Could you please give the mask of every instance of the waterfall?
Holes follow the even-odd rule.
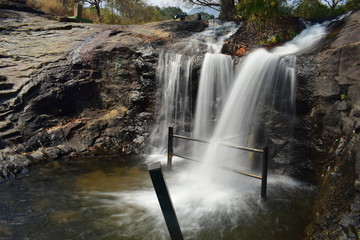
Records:
[[[157,86],[162,95],[158,98],[157,107],[161,106],[158,111],[159,113],[157,121],[158,123],[151,135],[153,145],[157,147],[157,152],[162,152],[167,146],[167,127],[175,125],[177,134],[188,134],[192,128],[192,132],[197,136],[210,136],[202,134],[207,130],[211,128],[210,119],[214,119],[227,92],[232,78],[232,70],[233,66],[231,57],[220,53],[225,40],[231,36],[239,27],[233,22],[221,24],[223,22],[216,20],[209,21],[209,27],[203,32],[195,34],[185,43],[179,43],[174,47],[177,51],[170,49],[166,49],[161,52],[157,69]],[[192,125],[193,120],[192,97],[192,66],[194,59],[201,51],[201,45],[206,46],[207,50],[201,69],[196,109],[194,125]]]
[[[279,220],[286,223],[272,224],[281,217],[283,208],[291,208],[289,220],[294,220],[292,208],[288,203],[298,200],[301,190],[309,192],[308,188],[290,178],[271,175],[269,179],[269,193],[276,197],[264,204],[260,201],[260,181],[213,166],[217,165],[251,172],[256,170],[249,164],[249,154],[224,147],[218,143],[225,143],[233,145],[253,146],[259,135],[266,135],[266,127],[263,123],[263,118],[270,116],[269,112],[280,112],[283,117],[282,122],[270,121],[274,126],[281,124],[291,124],[294,111],[296,79],[295,72],[296,55],[315,46],[325,34],[325,26],[316,25],[307,29],[292,41],[271,51],[260,49],[255,50],[234,66],[230,57],[219,54],[221,44],[216,39],[222,39],[215,33],[207,29],[204,34],[197,34],[186,45],[191,49],[195,49],[192,44],[201,40],[208,49],[202,66],[195,115],[195,124],[187,125],[191,120],[191,83],[191,66],[196,56],[185,52],[175,53],[169,50],[165,51],[161,54],[158,70],[158,84],[163,90],[159,99],[159,126],[154,130],[153,137],[163,143],[167,138],[167,126],[177,124],[176,133],[193,128],[193,135],[210,139],[211,143],[207,145],[194,144],[197,151],[196,157],[203,163],[186,162],[174,157],[173,171],[164,171],[169,192],[185,239],[278,239],[276,231],[285,231],[287,236],[287,227],[294,227],[297,223],[288,224],[287,220]],[[113,208],[116,212],[112,216],[123,229],[120,234],[124,239],[137,238],[141,235],[148,239],[168,239],[168,235],[160,208],[149,180],[139,188],[122,191],[98,194],[105,208]],[[149,161],[166,161],[166,156],[149,157]],[[209,40],[209,36],[216,36],[214,40]],[[273,209],[275,203],[275,213],[269,214]],[[293,196],[290,201],[288,193]],[[148,227],[143,228],[146,222]]]
[[[222,101],[225,97],[231,82],[233,73],[232,66],[232,60],[230,56],[217,53],[206,53],[201,70],[200,79],[196,103],[196,108],[193,135],[196,138],[210,138],[212,131],[212,123],[215,119],[218,113],[218,109],[220,109],[222,105]]]
[[[296,80],[295,71],[296,55],[304,52],[316,45],[326,33],[325,25],[318,24],[307,28],[291,41],[270,51],[263,49],[257,49],[243,59],[234,67],[231,57],[220,53],[222,47],[225,40],[236,31],[237,27],[232,24],[219,25],[215,23],[202,33],[195,34],[192,39],[196,42],[201,41],[206,44],[207,49],[201,69],[194,116],[194,121],[192,117],[190,89],[191,85],[191,65],[195,55],[186,55],[167,51],[161,55],[158,70],[159,87],[163,88],[161,100],[162,105],[158,129],[163,129],[156,133],[163,148],[166,149],[167,131],[167,126],[175,126],[176,134],[182,134],[191,129],[191,136],[203,139],[209,139],[211,143],[207,145],[200,143],[190,143],[191,148],[182,141],[183,149],[176,149],[180,155],[189,154],[193,158],[200,160],[203,164],[188,164],[188,170],[184,170],[185,179],[192,179],[193,183],[206,189],[212,189],[218,185],[225,187],[235,183],[240,178],[236,174],[220,171],[215,165],[256,174],[258,170],[252,162],[255,155],[223,146],[224,143],[232,146],[255,147],[263,147],[266,143],[266,127],[263,122],[263,117],[270,118],[273,112],[277,112],[283,116],[282,122],[275,122],[279,119],[273,119],[273,124],[285,124],[289,132],[289,138],[291,138],[295,109],[295,96]]]
[[[316,45],[326,33],[325,27],[319,24],[306,29],[292,41],[281,47],[276,48],[269,52],[264,49],[256,49],[236,66],[236,73],[231,87],[222,109],[219,114],[209,146],[205,148],[201,154],[201,161],[206,163],[197,167],[192,165],[194,175],[199,176],[198,181],[214,184],[228,184],[234,181],[238,181],[238,177],[233,174],[225,174],[218,178],[219,173],[218,169],[210,166],[219,165],[239,170],[253,171],[249,162],[249,153],[225,147],[218,143],[224,143],[239,146],[251,146],[256,135],[266,136],[266,131],[260,127],[263,114],[266,108],[271,108],[289,115],[287,125],[292,126],[293,117],[295,105],[295,88],[296,84],[295,67],[296,55],[305,51]]]
[[[194,138],[207,138],[211,136],[212,132],[213,124],[216,120],[216,116],[218,115],[218,110],[222,108],[223,100],[227,93],[233,78],[233,63],[231,57],[220,53],[225,40],[235,33],[238,28],[234,23],[230,22],[220,26],[218,22],[213,21],[210,25],[210,28],[199,36],[205,37],[206,43],[208,47],[201,69],[195,112],[195,119],[192,134]]]
[[[162,151],[167,142],[167,129],[163,126],[169,126],[176,125],[178,133],[184,133],[188,122],[191,122],[191,80],[192,64],[194,57],[175,53],[171,51],[163,51],[160,55],[157,70],[157,82],[158,88],[162,89],[161,94],[157,102],[157,106],[160,106],[158,120],[161,124],[157,125],[152,134],[152,140],[155,144],[154,145],[160,148],[160,152]]]

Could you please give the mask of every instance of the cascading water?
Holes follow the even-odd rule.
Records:
[[[247,162],[249,154],[227,149],[217,144],[221,142],[245,146],[253,143],[256,135],[264,130],[261,124],[261,119],[268,106],[276,111],[291,112],[294,105],[295,73],[295,55],[303,52],[314,46],[326,33],[325,26],[317,25],[307,29],[292,41],[269,52],[263,49],[256,50],[240,62],[233,75],[230,67],[226,67],[225,74],[213,72],[222,62],[233,63],[230,59],[215,52],[213,46],[209,47],[210,51],[205,58],[202,69],[195,116],[205,117],[195,121],[193,136],[210,137],[211,145],[197,150],[202,151],[197,155],[205,164],[188,164],[176,159],[173,167],[174,171],[167,173],[166,177],[170,193],[185,239],[294,239],[294,236],[288,236],[298,224],[293,217],[284,220],[276,213],[292,208],[289,202],[307,202],[297,198],[300,192],[309,191],[308,188],[285,177],[273,176],[269,177],[269,199],[266,205],[259,202],[260,183],[256,180],[210,166],[219,165],[243,170],[251,168]],[[146,235],[146,239],[167,239],[168,235],[154,191],[152,187],[144,188],[140,190],[134,190],[96,194],[105,207],[120,211],[112,216],[124,230],[119,236],[125,238],[135,238]],[[163,84],[164,90],[163,96],[169,96],[176,107],[181,98],[184,102],[187,97],[173,97],[179,95],[180,83],[171,83],[173,74],[179,76],[182,55],[164,55],[158,66],[167,66],[165,71],[159,71],[162,77],[167,76],[169,83]],[[186,117],[174,118],[176,111],[169,106],[164,106],[162,110],[169,109],[174,115],[168,116],[164,113],[159,114],[166,124],[182,123]],[[189,84],[186,79],[178,79],[184,88],[187,92]],[[275,230],[271,227],[274,222],[279,226]],[[162,122],[161,127],[165,129],[169,126]],[[221,97],[225,99],[223,103],[219,102]],[[164,135],[159,135],[166,139],[166,129]],[[190,57],[186,65],[191,63]],[[164,155],[161,160],[166,161]],[[302,213],[296,213],[298,217]],[[282,230],[285,234],[281,235]]]
[[[233,168],[248,168],[246,161],[248,154],[240,153],[236,150],[223,147],[218,144],[220,142],[225,142],[232,145],[244,146],[248,146],[250,136],[255,135],[260,123],[262,110],[265,104],[286,113],[293,113],[295,98],[294,94],[296,82],[295,69],[295,54],[303,52],[316,45],[326,33],[325,27],[319,24],[305,30],[292,41],[281,47],[276,48],[269,52],[263,49],[256,50],[247,57],[238,67],[234,82],[227,98],[211,139],[212,144],[203,152],[202,161],[211,164],[217,164],[221,158],[221,165]],[[201,174],[208,175],[210,179],[216,174],[217,169],[206,166]],[[228,178],[221,178],[222,182],[227,179],[232,175],[226,175]],[[205,178],[202,175],[201,182]],[[289,118],[290,123],[293,118]]]
[[[235,32],[238,27],[232,23],[228,23],[225,25],[228,32],[226,35],[219,35],[222,37],[218,38],[212,36],[207,38],[208,51],[205,55],[201,70],[198,92],[196,103],[196,108],[194,126],[192,133],[193,137],[198,138],[207,138],[211,136],[213,126],[213,122],[218,113],[218,111],[222,106],[222,101],[225,97],[227,93],[233,78],[233,65],[231,57],[220,53],[225,40]],[[202,34],[205,36],[211,36],[215,32],[205,31],[209,35]]]
[[[152,141],[157,148],[158,153],[162,151],[167,141],[167,130],[164,131],[164,126],[176,125],[179,132],[182,133],[185,131],[186,125],[190,120],[191,112],[191,100],[190,96],[191,84],[191,68],[194,57],[175,53],[171,51],[164,51],[160,54],[157,72],[157,83],[159,88],[162,89],[160,100],[157,102],[157,106],[161,106],[158,122],[162,122],[155,129],[152,134]]]
[[[231,57],[220,53],[222,47],[225,40],[231,36],[238,28],[237,24],[231,23],[220,24],[219,21],[214,20],[209,22],[209,27],[205,31],[198,34],[194,34],[184,46],[180,43],[175,46],[176,52],[172,49],[162,51],[159,57],[159,63],[157,69],[157,84],[159,89],[161,89],[161,95],[157,105],[160,106],[158,120],[158,125],[151,135],[153,145],[157,147],[157,152],[162,151],[166,148],[168,130],[163,126],[176,126],[176,130],[178,134],[189,133],[192,121],[192,77],[192,66],[194,59],[200,52],[199,45],[206,45],[207,49],[201,70],[196,109],[199,113],[195,115],[195,126],[200,126],[191,131],[195,134],[202,132],[201,137],[206,130],[211,128],[207,120],[215,117],[221,103],[224,98],[230,84],[233,66]]]

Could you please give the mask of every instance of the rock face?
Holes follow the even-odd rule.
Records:
[[[16,175],[30,164],[77,153],[100,155],[141,153],[146,144],[154,118],[155,98],[155,73],[159,46],[202,30],[207,26],[202,22],[181,22],[153,23],[142,26],[108,26],[71,23],[59,23],[38,11],[30,9],[19,1],[1,1],[0,9],[0,183]],[[288,143],[288,125],[274,125],[270,120],[266,127],[271,126],[269,133],[273,166],[277,172],[316,183],[320,188],[314,207],[314,217],[307,230],[307,239],[359,239],[360,217],[360,134],[360,11],[331,27],[332,31],[320,46],[311,52],[298,57],[297,64],[298,81],[296,122],[293,141]],[[235,55],[245,55],[251,46],[242,46],[243,39],[229,41],[224,50]],[[284,114],[271,110],[272,118],[281,123]],[[291,157],[284,153],[293,152]]]
[[[329,34],[317,48],[303,55],[297,57],[297,66],[298,86],[296,95],[296,112],[294,128],[288,124],[289,120],[286,112],[265,106],[264,118],[262,127],[267,130],[268,136],[258,136],[256,140],[266,139],[270,150],[271,168],[275,173],[287,175],[316,184],[318,188],[318,193],[315,201],[313,218],[306,231],[307,239],[359,239],[360,235],[360,135],[359,115],[360,90],[360,10],[341,21],[332,22],[329,27]],[[223,51],[236,55],[242,55],[252,50],[251,45],[242,45],[246,40],[245,36],[235,37],[224,46]],[[240,48],[244,48],[243,54],[238,54]],[[293,132],[288,130],[293,128]]]
[[[155,78],[155,71],[157,60],[157,51],[156,46],[161,45],[162,41],[185,37],[196,31],[201,31],[207,26],[202,22],[185,22],[153,23],[141,26],[107,26],[101,25],[55,22],[52,18],[37,11],[32,11],[20,2],[12,1],[3,1],[0,6],[0,41],[2,45],[0,51],[0,97],[0,145],[1,151],[0,166],[2,181],[17,174],[24,167],[32,163],[57,158],[72,153],[111,154],[122,154],[141,153],[147,140],[154,114]]]
[[[360,117],[359,113],[360,91],[360,10],[350,16],[341,24],[336,25],[318,49],[306,55],[299,57],[298,62],[298,76],[299,80],[298,103],[299,126],[296,135],[304,150],[303,161],[310,164],[314,179],[319,187],[319,191],[314,208],[314,220],[307,230],[308,239],[359,239],[360,233],[360,194],[359,190],[360,162],[360,154],[359,150],[360,142]]]

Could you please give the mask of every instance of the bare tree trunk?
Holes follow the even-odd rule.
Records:
[[[234,19],[235,9],[235,5],[234,0],[221,0],[221,9],[219,18],[225,20],[230,20]]]
[[[98,2],[95,6],[95,8],[97,12],[98,17],[100,17],[100,6]]]

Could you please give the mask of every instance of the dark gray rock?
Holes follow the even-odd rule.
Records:
[[[344,100],[345,101],[339,101],[335,102],[337,112],[338,111],[346,111],[350,109],[350,105],[349,102]]]
[[[314,178],[319,187],[318,196],[315,202],[313,223],[307,228],[307,239],[358,239],[360,226],[359,220],[359,191],[356,191],[356,184],[359,180],[359,150],[360,141],[358,128],[360,91],[359,86],[360,80],[359,67],[360,57],[358,53],[360,45],[358,33],[360,28],[359,22],[360,16],[359,10],[346,19],[345,23],[337,36],[332,43],[314,52],[317,56],[312,59],[319,71],[318,75],[301,79],[305,81],[314,81],[313,85],[309,83],[304,85],[313,87],[313,93],[308,104],[310,111],[302,117],[307,123],[310,130],[306,132],[310,144],[308,146],[311,153],[311,161],[316,173],[321,174]],[[307,93],[311,96],[311,90]]]

